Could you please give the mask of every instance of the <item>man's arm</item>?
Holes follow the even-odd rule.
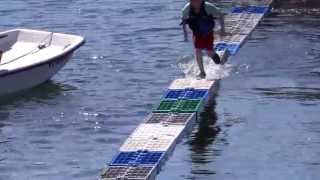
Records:
[[[188,34],[186,25],[185,20],[182,20],[182,24],[184,36],[184,41],[188,41]]]
[[[214,5],[214,4],[207,2],[206,3],[206,11],[210,14],[215,17],[218,17],[220,23],[221,29],[221,35],[225,35],[225,28],[224,17],[225,13],[219,8]]]
[[[187,21],[189,13],[190,3],[189,3],[187,4],[186,4],[182,10],[182,20],[181,24],[183,29],[184,36],[184,40],[187,41],[188,41],[188,35],[187,28],[186,24],[187,26]]]
[[[225,26],[224,18],[224,14],[223,14],[219,16],[219,18],[221,29],[221,33],[220,31],[221,34],[219,35],[223,36],[226,35]]]

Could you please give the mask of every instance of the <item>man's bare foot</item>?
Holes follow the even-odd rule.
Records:
[[[213,61],[217,64],[220,64],[221,62],[220,56],[216,53],[213,53],[215,54],[211,57]]]
[[[200,72],[198,76],[197,74],[197,79],[204,79],[206,77],[206,73],[204,72]]]

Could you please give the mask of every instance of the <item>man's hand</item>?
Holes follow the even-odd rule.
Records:
[[[188,34],[186,33],[184,33],[184,41],[187,42],[188,42]]]
[[[224,15],[221,15],[219,19],[220,19],[220,27],[221,25],[220,33],[219,33],[221,37],[224,36],[231,35],[231,34],[226,32],[225,30],[225,26]]]
[[[186,24],[185,23],[181,25],[183,25],[184,41],[187,42],[188,42],[188,35],[186,27]]]
[[[226,32],[222,30],[220,30],[219,34],[221,37],[226,36]]]

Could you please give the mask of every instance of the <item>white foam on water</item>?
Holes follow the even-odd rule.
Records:
[[[215,64],[211,58],[207,56],[203,56],[203,62],[206,74],[206,79],[213,80],[222,79],[229,76],[233,68],[233,65],[226,63],[223,65],[219,65]],[[195,58],[191,56],[185,56],[178,60],[178,66],[182,71],[185,75],[186,78],[196,78],[200,71]]]

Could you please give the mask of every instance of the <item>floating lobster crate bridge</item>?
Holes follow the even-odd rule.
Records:
[[[161,168],[172,153],[176,145],[181,139],[185,133],[191,130],[199,117],[199,113],[203,111],[204,106],[209,102],[210,96],[213,92],[215,81],[203,79],[198,80],[189,78],[175,79],[164,94],[162,99],[157,103],[152,111],[146,118],[142,124],[140,124],[121,146],[119,151],[112,160],[108,162],[106,167],[101,176],[101,180],[154,180],[159,172]],[[225,16],[226,31],[232,34],[232,36],[226,36],[222,38],[218,38],[215,42],[215,49],[222,58],[226,55],[235,55],[248,37],[264,16],[270,9],[271,0],[259,1],[259,5],[252,5],[244,7],[236,7],[232,8],[229,14]]]

